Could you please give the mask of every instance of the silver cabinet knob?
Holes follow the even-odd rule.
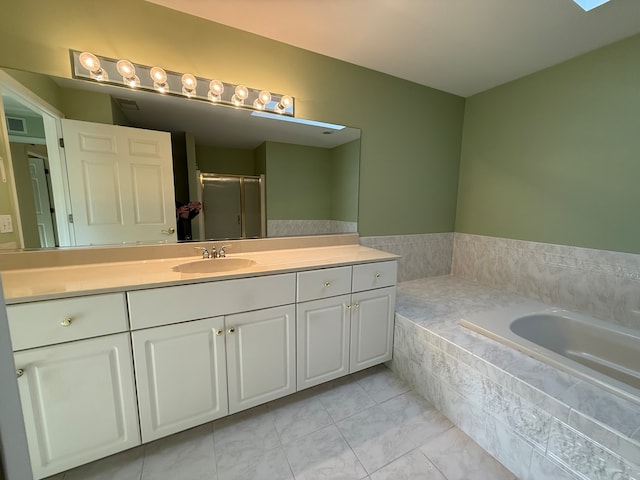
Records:
[[[228,329],[228,333],[231,334],[233,334],[235,332],[235,328],[233,327],[232,327]]]
[[[331,283],[329,281],[325,281],[324,283],[324,287],[326,288],[330,287]]]
[[[223,330],[221,329],[219,329],[215,331],[216,336],[221,336],[223,334]]]
[[[352,306],[354,306],[354,308],[358,309],[360,307],[359,303],[356,303]]]
[[[346,309],[349,310],[352,308],[352,305],[348,304],[350,305],[346,305]]]
[[[16,370],[16,374],[17,378],[19,378],[23,376],[24,374],[24,369],[20,369],[22,368]]]
[[[65,317],[60,323],[61,326],[65,327],[70,326],[72,322],[72,318],[70,317]]]
[[[376,273],[375,278],[378,279],[382,276],[381,275],[380,273]]]

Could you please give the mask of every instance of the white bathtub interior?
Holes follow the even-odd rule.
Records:
[[[554,307],[532,300],[519,305],[473,314],[468,314],[460,321],[461,325],[514,348],[532,357],[547,363],[600,386],[612,392],[640,404],[640,332],[605,322],[589,316]]]

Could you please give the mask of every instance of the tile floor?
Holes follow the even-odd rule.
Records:
[[[411,390],[386,367],[379,366],[162,439],[52,477],[56,480],[285,480],[338,479],[399,480],[489,480],[516,479],[513,475],[491,457],[424,399]]]

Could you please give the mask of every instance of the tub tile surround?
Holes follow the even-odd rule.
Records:
[[[426,234],[387,236],[365,237],[360,238],[361,245],[402,256],[398,262],[398,282],[433,276],[445,275],[451,273],[454,233],[433,233]]]
[[[640,426],[640,405],[617,396],[483,336],[460,326],[458,322],[465,314],[525,303],[527,299],[517,293],[482,285],[455,276],[441,276],[405,282],[398,285],[396,323],[392,369],[439,409],[457,426],[521,479],[625,479],[640,478],[640,445],[638,433]]]
[[[559,245],[459,233],[454,236],[454,247],[451,273],[456,276],[570,309],[630,328],[640,329],[640,255]]]
[[[272,237],[293,236],[326,234],[357,233],[357,223],[337,220],[267,220],[267,229],[268,235]]]

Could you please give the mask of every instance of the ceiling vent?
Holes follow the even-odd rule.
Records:
[[[120,98],[116,98],[115,100],[122,110],[140,110],[140,109],[138,105],[135,100],[126,99]]]
[[[6,116],[7,129],[10,134],[27,134],[27,130],[26,123],[25,119],[21,118]]]

